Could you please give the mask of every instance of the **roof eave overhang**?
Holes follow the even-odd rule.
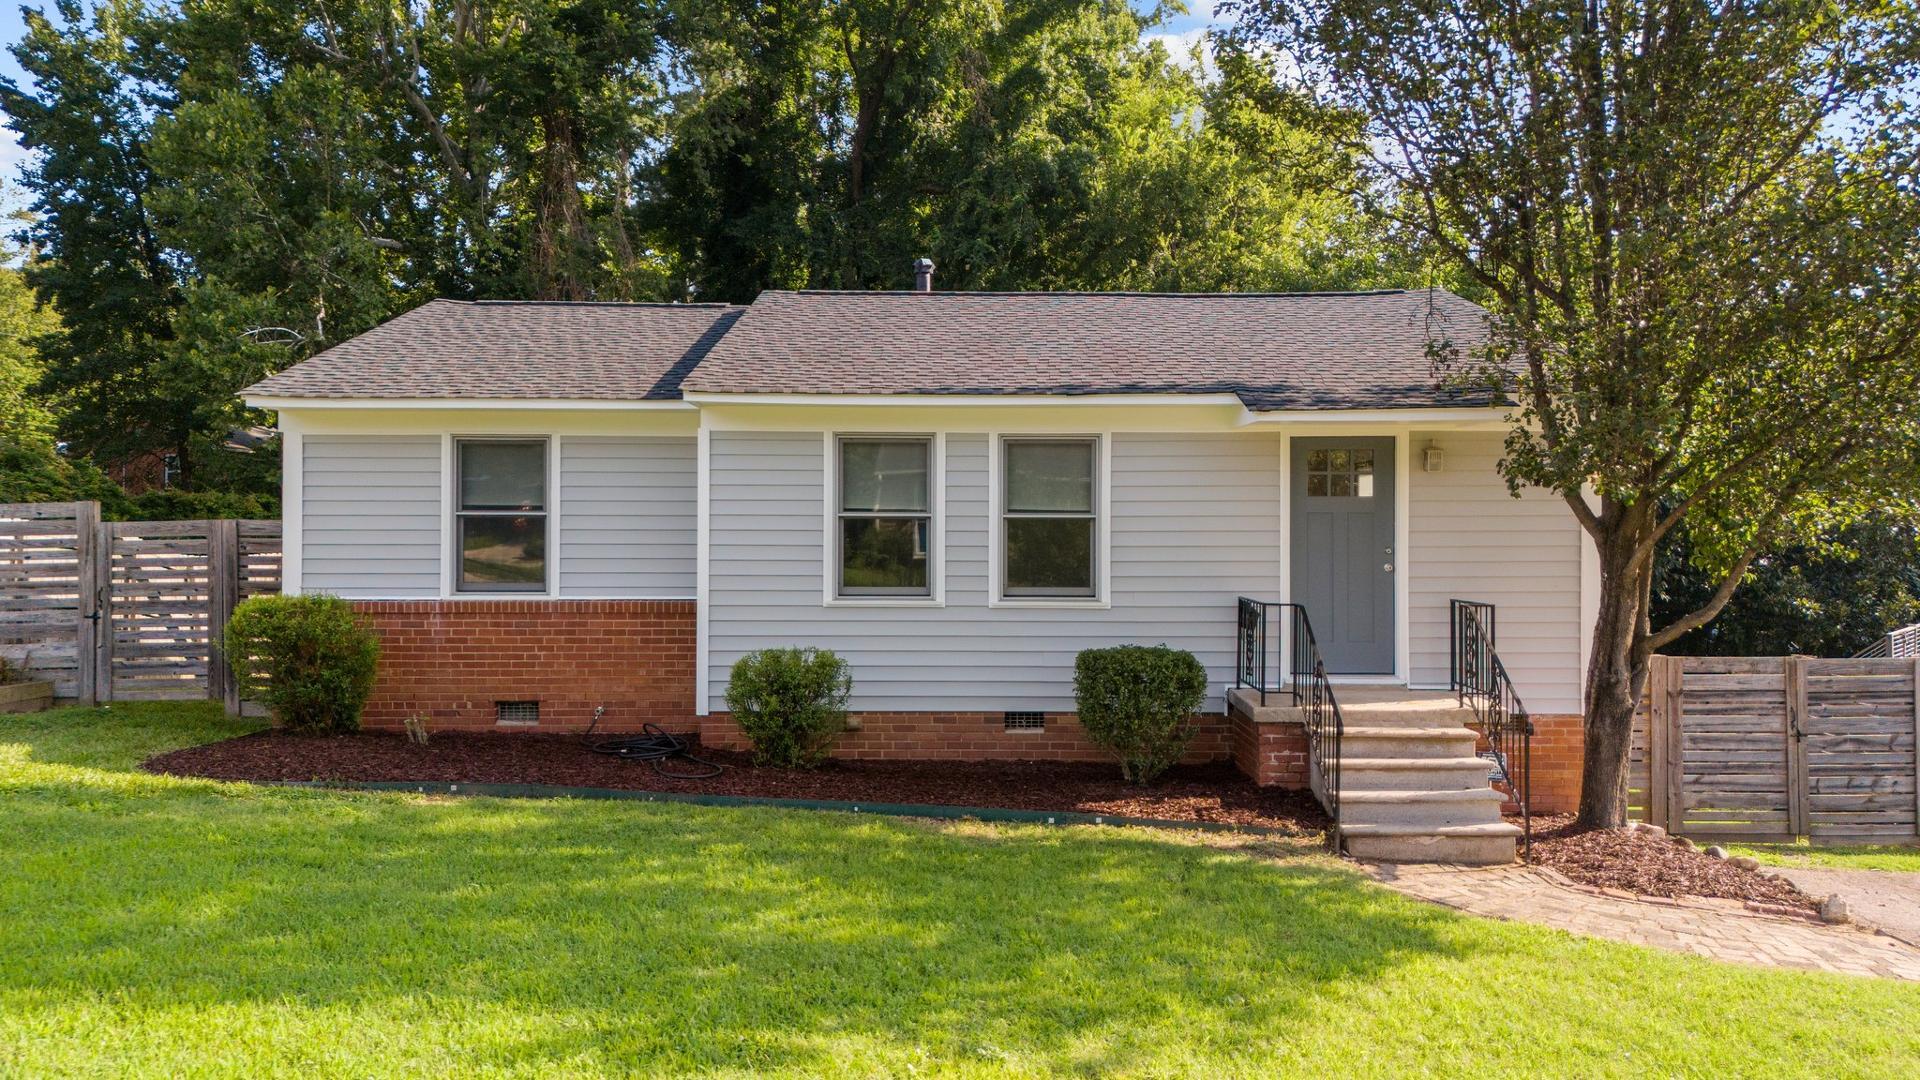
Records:
[[[296,409],[361,410],[546,410],[583,411],[690,411],[697,407],[683,400],[557,399],[481,398],[476,397],[444,398],[369,398],[306,397],[275,395],[245,395],[244,400],[250,407],[275,410]]]
[[[1280,409],[1259,411],[1249,410],[1243,422],[1249,426],[1268,424],[1398,424],[1439,425],[1451,428],[1505,428],[1511,425],[1511,409],[1499,406],[1451,406],[1447,407],[1402,407],[1359,409]]]
[[[822,394],[685,391],[685,400],[697,405],[799,405],[837,407],[1013,407],[1095,407],[1168,405],[1189,406],[1219,405],[1235,408],[1244,407],[1239,396],[1229,393],[1170,394],[1166,393],[948,394]]]

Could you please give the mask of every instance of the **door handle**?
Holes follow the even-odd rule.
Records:
[[[1383,564],[1383,572],[1392,573],[1394,569],[1394,565],[1390,562]]]

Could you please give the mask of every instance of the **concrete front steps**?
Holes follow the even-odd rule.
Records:
[[[1496,865],[1513,862],[1521,829],[1501,819],[1503,794],[1489,785],[1489,762],[1475,755],[1477,735],[1468,725],[1474,715],[1450,693],[1409,691],[1402,687],[1334,686],[1344,722],[1340,758],[1340,829],[1346,852],[1356,858],[1382,861]],[[1263,707],[1256,692],[1238,689],[1229,693],[1229,709],[1242,720],[1258,723],[1304,723],[1304,710],[1293,708],[1287,691],[1270,692]],[[1327,802],[1321,775],[1311,776],[1315,793]]]

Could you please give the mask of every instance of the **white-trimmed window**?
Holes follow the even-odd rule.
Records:
[[[543,592],[547,589],[548,561],[547,440],[535,438],[462,438],[455,440],[455,553],[459,556],[453,584],[460,592]]]
[[[1002,444],[1002,499],[1000,528],[1002,595],[1006,599],[1093,598],[1098,593],[1100,441],[1093,437],[1007,437]]]
[[[838,597],[932,597],[933,568],[933,438],[925,436],[843,436],[836,441],[837,477],[835,534]]]

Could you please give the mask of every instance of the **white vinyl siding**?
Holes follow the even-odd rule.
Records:
[[[1220,688],[1232,680],[1237,595],[1275,596],[1279,587],[1280,441],[1270,434],[1118,434],[1111,440],[1111,607],[1103,610],[988,607],[988,434],[948,434],[945,457],[945,607],[870,609],[825,606],[822,601],[823,543],[820,519],[825,476],[818,432],[715,432],[711,435],[709,604],[711,708],[722,711],[730,667],[747,650],[772,646],[823,646],[839,652],[852,666],[855,710],[1071,712],[1074,656],[1083,648],[1123,643],[1166,644],[1193,651],[1209,669],[1209,709],[1220,708]]]
[[[1501,433],[1414,433],[1411,448],[1410,530],[1411,684],[1445,688],[1449,679],[1448,601],[1453,598],[1496,604],[1497,650],[1528,709],[1538,714],[1578,712],[1580,705],[1580,529],[1560,496],[1534,488],[1514,499],[1495,467],[1503,452]],[[1431,442],[1446,452],[1441,472],[1422,471],[1423,451]]]
[[[611,598],[691,598],[696,592],[697,441],[688,437],[648,437],[626,438],[568,436],[559,441],[560,475],[558,542],[559,595]]]
[[[302,591],[356,598],[434,597],[440,594],[443,496],[441,438],[434,436],[307,435],[302,441]]]

